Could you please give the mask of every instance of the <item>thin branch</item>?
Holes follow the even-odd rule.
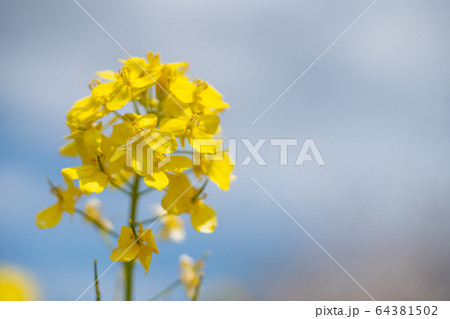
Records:
[[[113,182],[110,182],[111,185],[124,193],[128,195],[132,195],[131,194],[128,190],[125,189]]]
[[[131,189],[132,187],[133,186],[125,176],[123,176],[123,174],[119,172],[118,175],[123,182],[127,184]]]
[[[76,209],[76,212],[80,214],[101,230],[113,236],[118,238],[119,236],[119,234],[107,228],[103,225],[97,220],[94,219],[87,214],[83,211],[79,209]]]
[[[97,269],[97,260],[94,260],[94,269],[95,285],[96,297],[96,301],[101,301],[99,286],[98,272]]]
[[[193,204],[196,200],[202,193],[206,187],[207,183],[208,183],[209,179],[206,179],[203,185],[193,198],[192,197],[191,201]]]
[[[153,218],[146,219],[140,222],[143,224],[143,225],[157,221],[160,217],[161,216],[157,216],[155,217],[151,217]]]
[[[148,188],[144,190],[139,193],[140,196],[145,194],[147,193],[155,190],[154,188],[148,187]]]
[[[136,113],[139,115],[140,115],[140,112],[137,104],[136,103],[136,102],[133,98],[132,101],[135,108]]]

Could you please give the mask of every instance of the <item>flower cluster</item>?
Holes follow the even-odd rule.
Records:
[[[98,78],[89,83],[90,95],[76,102],[67,114],[67,122],[70,132],[67,143],[59,150],[61,154],[80,158],[80,165],[62,169],[62,174],[67,185],[66,189],[52,185],[52,192],[57,198],[57,203],[39,213],[36,219],[39,228],[53,227],[58,224],[64,211],[71,214],[79,212],[103,231],[112,234],[112,226],[99,216],[97,207],[87,205],[87,212],[74,208],[81,195],[103,192],[107,187],[120,190],[130,196],[132,205],[126,226],[122,226],[117,247],[110,256],[113,261],[126,262],[139,259],[148,272],[152,253],[159,253],[151,228],[145,229],[137,219],[136,203],[140,195],[148,191],[139,189],[141,179],[148,188],[165,192],[161,204],[167,216],[161,217],[163,229],[161,238],[168,239],[184,225],[176,216],[183,213],[190,214],[191,222],[196,231],[207,233],[213,232],[217,224],[216,211],[205,203],[205,183],[210,180],[223,190],[228,190],[232,178],[233,164],[217,137],[220,127],[220,113],[229,107],[217,90],[205,81],[189,78],[186,74],[188,66],[187,62],[162,64],[159,55],[149,52],[145,59],[133,57],[119,62],[123,64],[118,72],[108,71],[97,72]],[[138,230],[133,225],[140,225]]]

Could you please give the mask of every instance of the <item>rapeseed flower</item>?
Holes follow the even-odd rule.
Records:
[[[84,162],[82,166],[66,168],[62,170],[62,175],[72,180],[79,179],[79,187],[82,192],[88,195],[92,193],[99,193],[103,191],[110,181],[114,180],[112,175],[120,171],[123,167],[125,163],[125,154],[119,151],[109,137],[101,134],[97,128],[91,128],[83,133],[84,142],[81,146],[82,154],[79,149],[80,156]]]
[[[196,262],[189,256],[184,254],[180,256],[180,280],[184,287],[186,291],[187,296],[192,300],[195,296],[196,292],[203,276],[204,275],[202,271],[205,265],[203,260],[199,258]]]
[[[143,228],[143,223],[139,221],[138,202],[149,190],[166,191],[161,201],[160,215],[146,222],[161,223],[157,238],[179,242],[185,239],[185,226],[180,214],[189,213],[192,226],[197,232],[212,233],[217,225],[216,211],[204,202],[206,183],[210,180],[222,190],[228,190],[233,179],[233,165],[227,152],[220,150],[221,143],[218,137],[220,129],[220,114],[230,106],[222,100],[222,96],[210,83],[187,76],[188,62],[161,63],[159,54],[148,52],[145,58],[133,57],[122,60],[118,72],[107,70],[96,73],[101,79],[93,79],[89,85],[90,94],[74,103],[68,113],[66,122],[70,134],[66,136],[67,142],[58,151],[63,155],[78,158],[79,164],[60,170],[68,187],[52,186],[51,190],[58,202],[36,214],[36,222],[39,228],[53,227],[59,223],[64,211],[72,214],[76,211],[92,223],[110,243],[110,235],[119,239],[109,258],[115,262],[124,262],[126,271],[126,300],[132,300],[132,265],[128,263],[139,259],[147,274],[153,253],[159,253],[152,230]],[[74,206],[83,194],[102,193],[109,185],[129,197],[131,203],[128,217],[129,225],[122,226],[119,234],[113,231],[112,223],[102,215],[100,203],[97,199],[88,199],[82,211]],[[183,256],[180,265],[181,269],[180,278],[189,296],[193,298],[200,281],[202,264]],[[205,183],[200,187],[193,187],[188,176],[189,172]],[[185,156],[190,145],[195,152],[193,156]]]
[[[57,225],[61,219],[64,211],[65,211],[71,214],[75,213],[75,205],[77,201],[78,201],[82,194],[79,189],[74,186],[73,181],[65,177],[67,187],[64,191],[61,186],[51,186],[51,193],[55,195],[57,199],[57,203],[43,210],[37,214],[36,219],[36,223],[39,228],[49,228],[53,227]]]
[[[118,242],[118,247],[113,250],[109,258],[114,262],[130,262],[139,259],[147,274],[148,273],[151,261],[152,253],[160,254],[156,244],[152,230],[149,228],[144,230],[141,222],[138,231],[136,232],[130,227],[122,226]]]
[[[216,212],[211,207],[204,203],[202,199],[205,195],[202,195],[203,187],[199,189],[191,186],[189,179],[186,175],[181,173],[182,174],[169,175],[170,182],[166,194],[162,199],[161,206],[170,214],[178,215],[182,213],[189,213],[190,215],[192,225],[197,231],[205,233],[212,233],[217,225]]]

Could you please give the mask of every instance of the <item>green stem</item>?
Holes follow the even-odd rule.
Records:
[[[139,193],[139,185],[141,177],[136,173],[131,193],[131,202],[129,219],[130,219],[132,224],[134,224],[136,217],[137,209],[137,205],[140,194]],[[128,262],[124,263],[125,273],[125,300],[130,301],[132,300],[133,280],[133,274],[134,262]]]
[[[108,234],[118,238],[119,236],[119,234],[110,229],[104,227],[99,221],[94,219],[88,215],[88,214],[83,211],[79,209],[76,209],[76,212],[83,216],[95,226],[100,229],[100,230],[105,232],[108,233]]]
[[[96,297],[96,301],[100,301],[101,299],[100,295],[99,282],[97,267],[97,260],[94,260],[94,269],[95,285]]]
[[[154,188],[150,188],[150,187],[140,192],[140,195],[143,195],[147,193],[156,190]]]
[[[155,222],[162,216],[156,216],[158,217],[154,217],[147,219],[143,220],[140,222],[144,225],[150,223]]]
[[[132,287],[133,277],[134,261],[132,261],[124,263],[125,277],[126,282],[125,291],[125,300],[127,301],[131,301],[132,299]]]
[[[137,103],[136,105],[136,101],[134,99],[132,100],[135,110],[136,114],[140,115],[140,113]]]

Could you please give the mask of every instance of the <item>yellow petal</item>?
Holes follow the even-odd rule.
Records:
[[[167,117],[177,118],[185,115],[187,114],[185,113],[190,111],[188,107],[186,108],[174,99],[170,98],[164,100],[163,107],[163,112],[166,117]]]
[[[169,184],[169,180],[166,174],[162,171],[154,171],[152,175],[146,175],[145,178],[145,184],[150,187],[154,188],[158,190],[162,190]]]
[[[67,177],[72,180],[84,178],[92,176],[98,171],[97,167],[93,165],[82,165],[84,166],[72,167],[66,168],[61,171],[63,176]]]
[[[151,129],[155,127],[156,127],[157,121],[158,119],[156,115],[154,114],[150,114],[142,116],[137,120],[139,128],[144,128]]]
[[[152,253],[159,253],[159,251],[156,245],[155,239],[151,229],[150,228],[145,230],[141,230],[139,233],[143,242],[141,242],[138,257],[140,261],[147,273],[149,269],[151,261]]]
[[[106,108],[111,111],[118,110],[130,101],[132,97],[131,91],[129,87],[124,85],[118,85],[114,91],[109,97],[110,99],[108,103],[106,104]]]
[[[95,193],[99,193],[103,191],[107,185],[108,183],[108,177],[105,173],[98,171],[98,172],[91,176],[80,179],[79,184],[80,190],[84,193],[88,195],[95,192]]]
[[[106,108],[111,111],[117,110],[129,102],[131,98],[131,92],[129,87],[123,84],[122,79],[118,79],[111,82],[101,84],[95,87],[92,91],[92,97],[107,97],[108,101],[106,104]]]
[[[63,213],[63,209],[61,203],[57,203],[57,204],[51,206],[45,209],[38,213],[36,217],[36,223],[39,228],[49,228],[53,227],[57,225],[61,219]]]
[[[194,91],[196,87],[195,86],[189,79],[183,76],[178,76],[175,80],[175,81],[171,83],[170,88],[171,91],[176,98],[182,102],[188,104],[193,102]]]
[[[111,134],[111,140],[117,145],[122,145],[126,143],[129,138],[133,136],[133,132],[130,122],[122,122],[124,123],[120,123],[113,126],[113,130]]]
[[[96,75],[105,79],[110,80],[115,80],[117,78],[117,74],[114,72],[110,70],[103,70],[105,71],[100,71],[96,72]]]
[[[181,173],[175,175],[169,174],[169,186],[167,190],[167,194],[162,198],[161,205],[168,213],[177,215],[190,210],[192,205],[191,199],[193,198],[195,190],[191,185],[188,177],[185,174]]]
[[[220,123],[220,119],[218,115],[216,114],[210,113],[212,114],[204,114],[201,116],[201,120],[197,128],[202,131],[208,134],[214,135],[217,131],[218,127]]]
[[[153,149],[153,151],[163,154],[168,154],[172,153],[177,149],[178,145],[175,137],[172,133],[168,132],[162,132],[158,130],[154,130],[146,136],[145,140],[147,143],[147,145]]]
[[[100,150],[100,146],[102,141],[102,137],[100,131],[96,128],[91,128],[84,132],[83,137],[84,146],[86,150],[90,156],[95,158],[95,157]]]
[[[211,138],[211,135],[204,132],[196,128],[193,128],[192,132],[192,136],[189,137],[188,140],[191,145],[195,150],[196,151],[203,154],[214,154],[220,149],[219,146],[219,142]]]
[[[75,211],[75,205],[78,200],[82,194],[82,192],[74,185],[73,181],[68,178],[69,177],[64,177],[65,181],[67,185],[67,189],[65,190],[61,193],[63,200],[62,199],[63,210],[69,213],[74,213]]]
[[[207,108],[212,109],[221,110],[225,108],[229,108],[228,104],[222,101],[222,96],[214,87],[209,84],[208,84],[207,88],[200,93],[199,96],[201,105],[202,105]]]
[[[59,152],[61,155],[68,156],[77,156],[78,154],[75,141],[72,139],[61,147],[60,146]]]
[[[147,274],[148,273],[151,261],[152,255],[151,249],[146,245],[141,243],[140,248],[138,255],[139,260],[144,268],[146,272],[145,274]]]
[[[150,77],[148,74],[144,73],[145,74],[141,77],[137,79],[133,80],[132,84],[133,88],[140,89],[144,89],[148,88],[156,83],[155,73],[154,75],[150,74]]]
[[[144,58],[136,57],[130,57],[129,59],[125,60],[118,60],[124,63],[124,67],[130,71],[130,75],[132,78],[136,78],[141,75],[144,71],[145,70],[146,62]]]
[[[127,262],[135,260],[140,250],[132,231],[130,227],[122,226],[120,234],[118,241],[118,247],[111,252],[110,259],[114,262]]]
[[[212,159],[211,162],[208,173],[210,179],[218,185],[220,189],[224,190],[228,190],[231,182],[231,174],[233,170],[233,166],[228,155],[225,152],[221,153],[222,159]]]
[[[159,251],[157,247],[153,232],[152,232],[151,228],[149,228],[147,229],[142,231],[141,236],[142,236],[141,239],[146,242],[146,243],[152,252],[159,254]]]
[[[168,162],[158,169],[174,173],[178,173],[182,172],[187,169],[192,167],[193,166],[192,161],[191,159],[185,156],[171,156],[169,162]]]
[[[215,211],[212,208],[205,204],[201,200],[197,200],[195,207],[191,213],[191,222],[194,228],[198,231],[204,233],[212,233],[217,225],[217,220]]]
[[[99,97],[106,97],[112,94],[117,88],[120,84],[120,80],[116,80],[111,82],[103,83],[93,88],[92,93],[92,97],[96,98]]]
[[[169,119],[165,118],[160,122],[160,130],[165,132],[169,132],[173,134],[177,137],[183,136],[185,134],[188,122],[184,119],[180,118]]]
[[[101,135],[101,147],[100,145],[101,152],[104,156],[103,162],[107,163],[112,157],[116,152],[117,148],[117,145],[114,143],[113,142],[110,137],[103,135]]]
[[[106,170],[109,174],[113,174],[117,173],[122,169],[125,164],[126,160],[126,158],[125,154],[122,154],[118,153],[118,155],[113,157],[110,162],[106,166]]]

